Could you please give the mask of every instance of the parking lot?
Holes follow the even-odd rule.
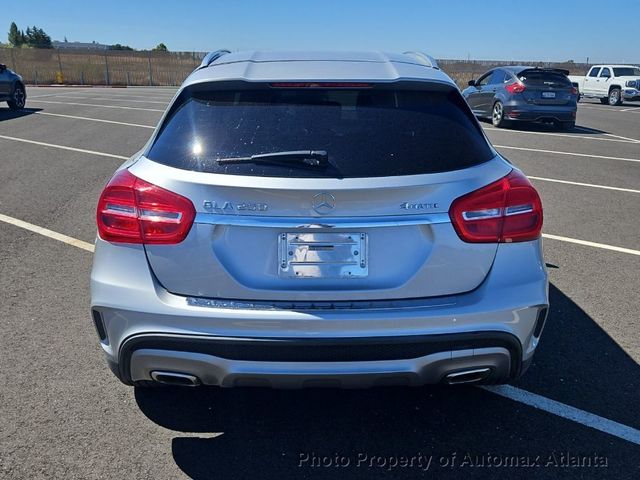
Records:
[[[106,367],[89,314],[89,277],[95,233],[95,207],[100,191],[117,166],[143,146],[175,90],[168,88],[40,88],[30,88],[26,111],[17,112],[0,107],[0,419],[0,477],[5,478],[266,478],[315,478],[319,477],[376,478],[459,475],[554,478],[562,474],[578,478],[640,478],[640,227],[640,103],[611,107],[588,100],[579,103],[576,129],[566,133],[543,127],[522,127],[499,130],[483,122],[486,133],[498,151],[528,174],[541,194],[545,209],[544,246],[550,277],[551,313],[533,364],[525,376],[509,387],[438,387],[359,390],[163,389],[154,391],[135,389],[120,384]],[[515,456],[521,464],[509,465]]]

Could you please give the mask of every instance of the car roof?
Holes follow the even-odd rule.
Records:
[[[389,82],[404,80],[431,81],[456,86],[452,79],[438,68],[434,68],[427,57],[421,54],[408,53],[402,54],[373,51],[267,51],[251,50],[223,54],[208,65],[196,69],[185,81],[182,87],[198,83],[214,81],[234,80],[262,82],[276,81],[356,81]]]
[[[597,64],[599,65],[594,65],[590,68],[595,67],[602,67],[621,68],[639,68],[638,66],[630,64],[625,65],[619,64]]]

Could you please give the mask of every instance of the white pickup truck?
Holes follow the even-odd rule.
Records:
[[[579,98],[599,98],[602,104],[617,105],[621,105],[623,100],[628,101],[640,101],[640,67],[625,65],[596,65],[591,67],[586,76],[569,76],[570,81],[578,90],[579,94]]]

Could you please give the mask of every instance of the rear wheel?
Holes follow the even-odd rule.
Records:
[[[24,87],[20,84],[16,84],[11,100],[7,101],[8,105],[11,110],[20,110],[24,108],[26,101],[26,93]]]
[[[609,93],[608,100],[609,105],[615,106],[623,104],[622,103],[621,94],[621,90],[618,88],[612,88]]]
[[[493,107],[492,114],[492,124],[496,127],[500,128],[506,126],[506,121],[504,118],[504,110],[503,105],[500,101],[496,101]]]

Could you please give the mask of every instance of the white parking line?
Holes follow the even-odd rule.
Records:
[[[144,103],[152,103],[166,105],[169,103],[169,100],[165,101],[145,100],[138,100],[126,99],[107,97],[77,97],[82,99],[91,100],[100,100],[120,102]]]
[[[561,236],[543,233],[542,237],[554,240],[586,246],[598,248],[623,253],[640,256],[640,250],[635,250],[627,248],[610,245],[577,239]]]
[[[112,154],[101,152],[60,145],[19,138],[2,135],[0,135],[0,139],[2,139],[26,143],[49,147],[66,150],[83,153],[94,155],[126,160],[130,157],[125,156]]]
[[[640,163],[640,158],[635,159],[631,158],[617,157],[596,155],[571,152],[560,151],[519,147],[502,145],[498,145],[494,144],[493,146],[497,148],[513,149],[514,150],[556,154],[559,155],[563,155],[583,157],[604,159],[621,161],[638,162]]]
[[[625,188],[586,183],[569,181],[565,180],[554,179],[542,177],[530,176],[526,176],[531,179],[536,180],[550,182],[573,185],[580,186],[596,188],[618,191],[633,193],[640,193],[640,190],[637,190]]]
[[[604,141],[626,143],[640,143],[640,140],[639,140],[607,134],[602,134],[608,136],[617,137],[615,138],[607,138],[593,137],[569,134],[565,134],[546,132],[534,132],[518,130],[509,130],[483,126],[485,130],[493,131],[503,133],[511,133],[533,135],[539,135],[561,137],[576,139],[585,139],[599,141]]]
[[[640,140],[638,139],[607,133],[603,133],[600,131],[589,128],[588,127],[576,126],[575,129],[587,132],[587,133],[602,134],[602,135],[618,139],[626,140],[633,143],[640,143]],[[590,138],[592,137],[587,137]]]
[[[122,109],[129,110],[135,110],[155,112],[164,112],[164,109],[152,109],[136,107],[117,106],[96,104],[87,104],[83,103],[67,102],[47,100],[35,100],[36,103],[46,103],[67,105],[84,106],[96,107],[105,108]]]
[[[604,107],[590,106],[581,105],[577,108],[581,109],[582,108],[598,110],[614,112],[629,112],[640,113],[640,108],[634,107],[636,108],[625,108],[627,109],[611,108]]]
[[[84,90],[75,90],[65,93],[60,93],[58,92],[50,94],[36,95],[28,95],[28,99],[37,98],[49,97],[56,96],[64,96],[71,95],[79,93],[84,93]]]
[[[0,221],[4,222],[47,237],[64,243],[90,252],[94,252],[94,245],[90,243],[53,231],[19,219],[4,215],[0,213]]]
[[[52,116],[59,117],[82,120],[113,124],[151,129],[155,129],[155,126],[153,126],[138,124],[123,122],[101,119],[93,118],[89,117],[77,116],[61,114],[53,113],[49,112],[35,111],[35,114]]]
[[[481,386],[480,388],[489,392],[552,414],[600,431],[638,445],[640,445],[640,430],[628,426],[571,406],[562,403],[525,390],[509,385],[500,385],[496,386]]]

